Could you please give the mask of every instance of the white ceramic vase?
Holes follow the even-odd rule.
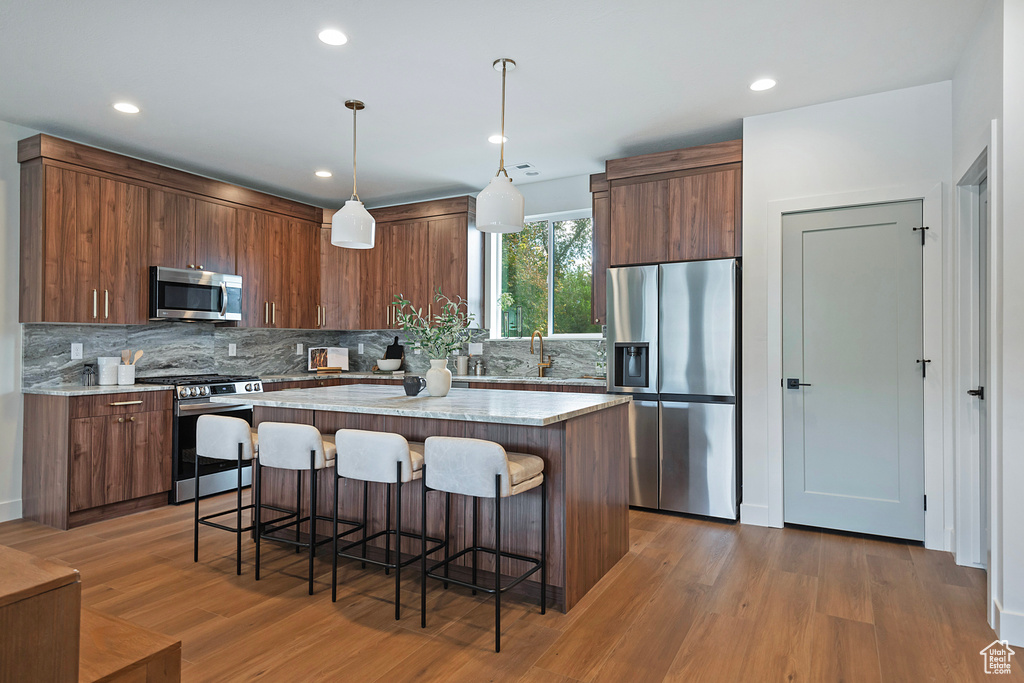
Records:
[[[442,397],[447,395],[451,387],[452,377],[452,373],[447,367],[447,359],[430,359],[430,369],[425,373],[426,389],[429,395],[433,397]]]

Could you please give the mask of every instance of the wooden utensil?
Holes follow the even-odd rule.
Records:
[[[122,350],[121,355],[121,363],[124,365],[128,365],[130,356],[130,350]]]
[[[134,366],[143,355],[143,351],[141,350],[137,350],[131,362],[132,366],[133,364]]]

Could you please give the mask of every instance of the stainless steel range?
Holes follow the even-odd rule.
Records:
[[[262,392],[262,382],[256,376],[187,375],[138,378],[137,383],[165,385],[174,385],[173,460],[171,502],[178,503],[193,500],[195,494],[196,424],[199,416],[206,414],[220,414],[241,418],[253,424],[253,408],[249,405],[212,404],[209,397]],[[199,492],[201,497],[238,488],[234,460],[220,460],[199,457]],[[243,469],[243,486],[251,485],[251,467],[247,463]]]

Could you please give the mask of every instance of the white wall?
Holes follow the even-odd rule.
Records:
[[[1024,269],[1020,266],[1024,251],[1024,132],[1024,0],[1005,0],[1003,20],[1003,104],[1001,170],[998,191],[1001,206],[994,206],[1002,240],[995,245],[998,257],[995,310],[997,357],[1001,368],[996,389],[999,394],[996,441],[992,461],[994,470],[993,516],[997,523],[993,536],[993,564],[1001,576],[1001,584],[993,595],[998,610],[994,620],[998,635],[1014,644],[1024,646],[1024,495],[1024,400],[1024,296]]]
[[[18,320],[19,295],[20,213],[20,169],[17,159],[17,142],[36,133],[32,130],[0,121],[0,255],[3,265],[0,281],[0,522],[21,517],[22,411],[21,378],[21,329]]]
[[[525,204],[525,214],[529,216],[591,208],[592,200],[589,185],[589,175],[580,175],[558,179],[531,183],[527,184],[517,183],[518,187],[524,196]]]
[[[961,57],[953,78],[952,110],[953,126],[953,179],[958,182],[989,143],[991,121],[1002,117],[1003,42],[1002,29],[1003,0],[989,0]]]
[[[743,485],[742,522],[781,527],[783,522],[781,460],[781,242],[778,211],[779,202],[785,202],[788,210],[815,206],[818,198],[856,193],[865,198],[888,196],[895,187],[933,187],[941,181],[945,189],[937,197],[937,228],[943,228],[951,173],[951,83],[943,82],[744,119],[743,238]],[[940,241],[941,233],[929,237]]]

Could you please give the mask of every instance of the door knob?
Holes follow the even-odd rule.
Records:
[[[788,378],[786,381],[786,385],[788,389],[798,389],[803,386],[811,386],[811,383],[801,383],[798,378]]]

